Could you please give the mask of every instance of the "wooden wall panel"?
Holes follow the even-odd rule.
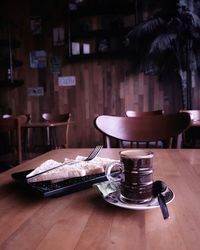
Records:
[[[71,112],[74,123],[70,128],[70,147],[93,147],[96,143],[101,143],[102,137],[99,132],[94,129],[93,122],[94,118],[98,115],[104,114],[117,115],[125,115],[125,110],[132,109],[138,111],[145,111],[159,109],[164,109],[166,113],[178,111],[181,107],[180,100],[180,91],[176,82],[169,84],[159,83],[156,76],[145,76],[142,74],[134,75],[131,70],[131,64],[125,59],[102,59],[83,61],[71,63],[66,61],[66,46],[58,48],[53,48],[52,43],[52,30],[55,25],[62,24],[66,20],[58,20],[52,17],[45,21],[41,37],[34,37],[30,31],[30,1],[22,1],[17,4],[17,8],[11,10],[9,7],[12,1],[8,0],[7,12],[9,11],[9,17],[18,22],[20,27],[19,34],[22,46],[17,52],[18,58],[24,62],[23,66],[18,70],[18,74],[25,82],[23,86],[13,89],[9,89],[1,88],[0,95],[0,105],[1,113],[11,109],[13,114],[26,113],[31,113],[34,122],[40,120],[42,112],[56,112],[58,113]],[[72,87],[58,87],[58,74],[52,73],[49,66],[45,69],[40,70],[30,68],[29,63],[29,52],[35,49],[43,49],[47,51],[48,55],[57,54],[61,55],[64,63],[61,71],[61,75],[74,75],[76,78],[76,86]],[[27,87],[45,86],[45,94],[41,97],[27,97]],[[194,92],[195,108],[200,108],[200,102],[199,98],[200,88],[197,80]],[[11,13],[12,10],[15,14]]]

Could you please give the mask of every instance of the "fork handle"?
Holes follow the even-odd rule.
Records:
[[[56,169],[65,165],[73,165],[71,164],[75,163],[73,164],[81,162],[81,161],[74,162],[74,160],[70,160],[70,161],[63,163],[59,165],[43,171],[41,172],[28,177],[25,179],[30,179],[34,177],[38,176],[49,171]]]

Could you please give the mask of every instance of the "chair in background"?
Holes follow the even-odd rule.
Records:
[[[198,147],[198,141],[200,141],[200,110],[180,110],[180,112],[184,112],[189,114],[191,119],[191,126],[185,131],[183,135],[183,139],[184,147],[193,147],[191,148],[199,147],[200,145]]]
[[[200,110],[180,110],[180,112],[185,112],[189,114],[191,118],[191,121],[200,121]]]
[[[4,114],[3,113],[2,118],[8,118],[13,116],[9,114],[8,114]]]
[[[116,138],[119,142],[119,146],[122,147],[121,141],[140,142],[150,142],[163,141],[163,148],[175,148],[181,146],[181,142],[178,138],[190,125],[190,118],[189,114],[185,113],[175,113],[177,114],[154,115],[150,116],[132,117],[124,117],[110,116],[102,115],[95,118],[94,123],[95,127],[106,137],[105,146],[107,147],[111,147],[110,138]]]
[[[69,137],[69,123],[71,115],[70,113],[60,114],[44,113],[43,112],[42,117],[46,122],[53,124],[54,123],[63,123],[63,127],[65,127],[65,137],[64,135],[65,140],[63,145],[59,145],[58,142],[56,132],[56,127],[54,126],[49,126],[45,129],[47,129],[47,139],[48,143],[51,147],[52,148],[68,147]]]
[[[131,110],[127,110],[126,112],[126,116],[131,117],[145,116],[154,115],[160,115],[164,114],[164,111],[162,110],[149,111],[141,112]]]
[[[1,150],[1,158],[0,171],[5,170],[6,170],[6,166],[8,168],[12,166],[20,164],[22,161],[22,140],[21,125],[27,121],[27,117],[23,115],[19,115],[21,116],[13,116],[6,118],[0,118],[0,123],[1,145],[3,145],[2,149]],[[4,169],[1,169],[1,165],[2,163],[2,168]]]
[[[164,114],[164,111],[162,110],[147,111],[143,112],[135,111],[131,110],[127,110],[126,112],[126,116],[131,117],[149,116],[150,115],[160,115]],[[138,142],[136,142],[136,147],[139,147],[140,145],[140,143]],[[156,143],[156,146],[158,146],[160,142],[158,140]],[[146,142],[146,147],[149,147],[149,142]],[[133,142],[131,142],[131,147],[133,147]],[[126,142],[125,144],[127,144]]]

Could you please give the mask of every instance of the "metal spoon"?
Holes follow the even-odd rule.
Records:
[[[163,182],[159,180],[158,180],[153,183],[153,196],[156,197],[157,197],[159,203],[163,216],[164,219],[168,219],[169,217],[169,213],[165,200],[164,196],[161,194],[166,191],[167,187],[167,185]]]

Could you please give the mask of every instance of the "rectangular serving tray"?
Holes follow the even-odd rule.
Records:
[[[75,192],[86,189],[90,188],[93,184],[107,180],[105,173],[96,174],[79,177],[71,178],[60,182],[54,183],[50,181],[37,182],[33,183],[28,183],[26,177],[32,170],[28,170],[26,171],[16,172],[11,175],[14,180],[21,186],[38,195],[41,197],[57,197]]]

